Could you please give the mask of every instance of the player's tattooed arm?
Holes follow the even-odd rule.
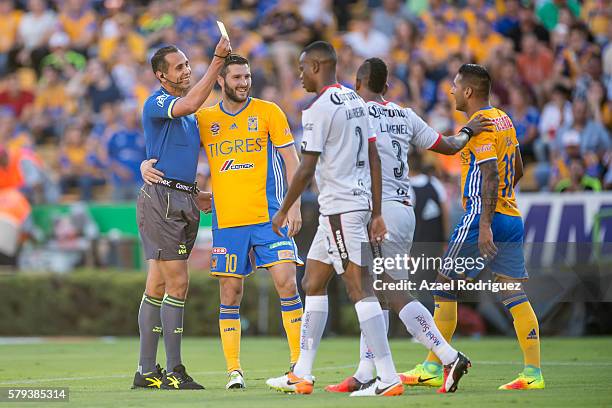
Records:
[[[519,149],[517,145],[516,151],[514,167],[515,171],[513,183],[513,187],[517,187],[516,186],[523,175],[523,163],[521,154]]]
[[[482,174],[482,187],[481,194],[482,208],[480,216],[479,229],[479,238],[478,243],[479,249],[483,257],[491,259],[496,255],[497,249],[493,241],[493,236],[491,226],[494,215],[497,202],[499,183],[499,177],[497,164],[497,160],[489,160],[480,164],[479,167]]]
[[[372,216],[369,228],[370,240],[374,242],[378,242],[382,241],[387,233],[387,229],[381,214],[382,203],[382,171],[380,157],[376,145],[376,141],[375,140],[368,143],[368,156],[370,167],[371,186],[373,206],[372,211]]]
[[[458,134],[451,136],[443,136],[440,141],[435,147],[431,149],[432,151],[446,155],[453,155],[463,149],[469,141],[471,137],[475,137],[483,132],[490,132],[494,130],[492,126],[493,122],[488,118],[478,113],[472,120],[470,120]],[[470,135],[467,131],[462,130],[466,128],[470,129],[473,135]]]
[[[272,220],[272,227],[275,233],[280,236],[283,236],[279,229],[287,224],[287,218],[289,210],[304,190],[314,175],[319,156],[320,153],[304,152],[299,166],[296,171],[290,184],[286,195],[279,210],[274,216]]]

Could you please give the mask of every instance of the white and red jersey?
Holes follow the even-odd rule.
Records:
[[[403,200],[409,197],[410,186],[409,179],[408,156],[410,144],[427,149],[434,148],[439,142],[442,136],[432,128],[411,109],[402,107],[392,102],[381,103],[370,100],[367,104],[370,121],[377,136],[377,147],[382,165],[382,180],[383,186],[382,197],[383,201]]]
[[[302,151],[320,153],[316,169],[315,177],[319,192],[320,213],[326,216],[354,211],[371,209],[371,193],[370,170],[368,155],[368,141],[376,141],[376,135],[368,118],[368,108],[360,96],[354,91],[339,84],[335,84],[324,88],[315,100],[302,113],[302,124],[303,128]]]

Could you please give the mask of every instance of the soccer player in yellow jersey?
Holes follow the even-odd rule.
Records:
[[[474,64],[463,64],[454,80],[452,89],[457,109],[466,113],[471,119],[479,114],[491,119],[496,129],[471,139],[461,152],[462,179],[461,188],[465,213],[453,232],[445,258],[473,258],[482,257],[498,282],[524,282],[528,279],[522,249],[524,231],[521,215],[517,207],[514,188],[522,174],[522,161],[514,127],[506,113],[489,105],[491,79],[485,67]],[[540,351],[539,330],[537,318],[521,285],[521,289],[501,291],[500,299],[513,317],[515,330],[524,358],[525,368],[516,379],[500,387],[500,389],[540,389],[545,387],[540,367]],[[457,323],[457,296],[455,290],[438,290],[433,292],[435,304],[434,321],[445,339],[450,342]],[[447,374],[434,354],[430,353],[425,362],[401,376],[404,384],[438,386]],[[475,279],[482,269],[482,262],[475,262],[476,266],[460,274],[450,268],[443,268],[438,275],[437,283],[446,283],[453,279]]]
[[[219,279],[220,299],[219,328],[229,379],[226,388],[246,388],[240,361],[240,347],[241,327],[239,310],[243,292],[243,279],[253,273],[256,268],[266,268],[269,272],[280,298],[283,324],[288,338],[291,364],[295,363],[299,357],[302,307],[296,284],[296,265],[302,265],[293,237],[301,229],[300,200],[292,206],[282,238],[274,233],[270,222],[273,214],[279,209],[284,196],[285,182],[290,183],[299,164],[293,138],[285,115],[275,103],[250,97],[251,74],[248,60],[233,53],[226,60],[217,80],[222,89],[222,100],[214,106],[200,109],[196,114],[202,146],[207,156],[212,180],[213,245],[211,263],[211,274]],[[251,264],[249,254],[252,250],[255,265]]]

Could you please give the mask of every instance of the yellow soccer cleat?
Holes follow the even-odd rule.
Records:
[[[518,378],[508,383],[503,385],[498,388],[500,390],[522,390],[541,389],[545,389],[545,383],[542,375],[536,376],[530,376],[520,372]]]
[[[404,373],[400,373],[398,374],[401,380],[404,385],[415,386],[441,387],[444,381],[444,377],[442,367],[434,363],[425,363],[423,364],[419,364],[412,369]]]

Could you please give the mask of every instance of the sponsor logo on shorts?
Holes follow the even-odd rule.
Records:
[[[487,145],[477,146],[475,149],[476,153],[481,153],[488,152],[492,151],[492,145],[490,144],[485,144]]]
[[[186,245],[183,244],[179,244],[178,247],[178,254],[181,255],[187,254],[187,250]]]
[[[347,253],[345,244],[343,239],[342,232],[342,231],[338,229],[339,230],[334,231],[336,244],[338,248],[340,256],[343,260],[348,258],[348,253]]]
[[[215,270],[217,268],[218,260],[217,256],[212,256],[211,259],[211,270]]]
[[[249,116],[248,119],[248,130],[249,132],[253,132],[258,131],[258,117],[256,116]]]
[[[301,322],[302,318],[300,317],[296,318],[292,319],[291,318],[290,323],[294,323]]]
[[[287,245],[291,246],[293,242],[289,241],[280,241],[278,242],[277,242],[270,244],[268,248],[270,249],[274,249],[281,246],[285,246]]]
[[[295,258],[293,250],[280,250],[276,253],[278,254],[278,259],[280,260],[293,259]]]
[[[215,254],[225,254],[227,253],[227,249],[224,247],[215,247],[212,249],[212,253]]]
[[[230,159],[225,161],[220,170],[220,172],[222,172],[236,170],[250,169],[254,168],[254,164],[252,163],[238,163],[234,164],[234,159]]]
[[[229,327],[227,328],[226,328],[222,331],[227,332],[236,331],[238,330],[234,327]]]
[[[538,339],[538,337],[535,328],[533,328],[529,333],[527,337],[527,339]]]
[[[210,129],[212,136],[218,136],[220,129],[220,124],[217,122],[213,122],[211,125]]]

